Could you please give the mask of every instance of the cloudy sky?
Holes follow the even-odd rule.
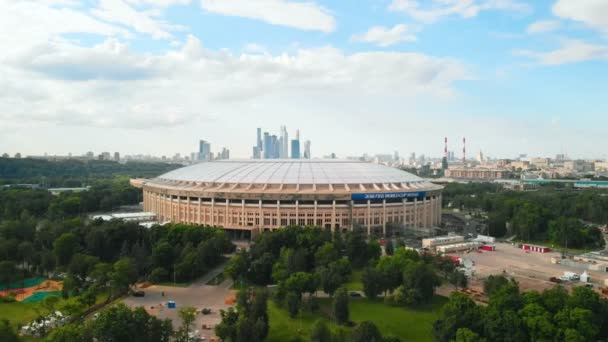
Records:
[[[523,152],[533,156],[564,152],[575,157],[607,158],[608,92],[608,0],[597,0],[315,0],[0,0],[0,152],[31,154],[81,154],[89,150],[162,155],[195,151],[198,139],[211,140],[213,151],[226,145],[236,157],[250,157],[256,126],[278,132],[281,124],[286,124],[292,135],[300,127],[303,138],[312,140],[313,156],[373,153],[414,152],[440,156],[445,135],[451,140],[450,150],[461,150],[458,142],[466,135],[471,155],[481,149],[490,156],[511,157]]]

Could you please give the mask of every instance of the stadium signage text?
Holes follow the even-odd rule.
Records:
[[[352,194],[351,199],[357,201],[363,200],[392,199],[423,198],[426,196],[426,192],[423,191],[419,192],[407,192],[385,193],[356,193]]]

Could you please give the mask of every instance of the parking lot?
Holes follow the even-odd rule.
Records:
[[[523,290],[537,290],[541,291],[546,288],[556,285],[548,280],[549,278],[562,276],[567,271],[574,272],[580,274],[584,270],[551,263],[551,257],[560,257],[560,254],[555,252],[547,253],[527,252],[509,243],[496,243],[496,251],[487,251],[463,253],[450,253],[450,255],[456,255],[464,259],[469,259],[474,262],[473,273],[473,277],[471,283],[472,287],[481,287],[481,281],[488,276],[505,273],[517,280]],[[604,279],[608,278],[608,273],[592,271],[587,271],[591,278],[591,282],[599,286],[603,285]],[[575,282],[574,285],[579,284],[579,282]]]
[[[188,287],[154,286],[142,289],[145,293],[145,297],[129,297],[124,300],[125,304],[130,307],[144,307],[147,312],[159,318],[172,320],[174,328],[177,329],[181,326],[181,321],[178,316],[178,312],[180,308],[190,306],[196,308],[198,313],[195,321],[193,330],[199,330],[201,336],[203,340],[208,341],[210,337],[215,336],[213,327],[221,322],[220,310],[228,308],[230,306],[225,304],[225,298],[232,295],[233,291],[230,288],[232,284],[231,280],[226,280],[218,286],[211,286],[198,283]],[[171,309],[167,308],[167,301],[176,301],[176,309]],[[199,312],[204,308],[211,308],[211,314],[205,315]],[[203,324],[212,328],[210,329],[203,329]]]

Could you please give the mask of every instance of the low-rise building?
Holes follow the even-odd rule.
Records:
[[[450,168],[445,170],[445,177],[458,179],[475,180],[486,180],[505,179],[510,177],[510,171],[503,169],[477,168]]]

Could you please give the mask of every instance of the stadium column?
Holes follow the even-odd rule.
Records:
[[[441,194],[437,197],[439,197],[438,205],[439,209],[438,216],[438,224],[439,226],[442,222],[442,217],[441,213],[442,207],[442,194]]]
[[[352,232],[354,229],[354,219],[353,215],[354,207],[354,202],[352,199],[350,202],[350,231]]]
[[[191,203],[190,198],[191,197],[187,196],[187,200],[185,208],[186,213],[185,217],[186,223],[192,223],[190,222],[191,218],[191,211],[190,213],[191,207]]]
[[[181,196],[178,195],[177,198],[177,221],[181,223]]]
[[[277,200],[277,208],[276,206],[277,214],[277,223],[278,227],[281,227],[282,223],[281,224],[282,220],[280,210],[280,200]]]
[[[369,199],[367,202],[367,233],[369,237],[371,234],[371,202]]]
[[[407,211],[406,200],[404,197],[402,200],[403,208],[402,207],[403,214],[401,227],[405,227],[407,223]]]
[[[332,214],[331,231],[333,232],[335,231],[336,211],[336,201],[334,200],[332,200]]]
[[[245,201],[246,200],[242,199],[241,209],[240,218],[240,223],[239,221],[240,226],[247,226],[246,221],[245,223],[246,218],[245,211]]]
[[[297,199],[295,202],[295,207],[296,221],[296,225],[299,225],[299,202]]]
[[[258,227],[257,227],[260,232],[262,231],[262,228],[264,220],[263,212],[262,207],[262,201],[260,198],[258,205],[259,206],[258,209],[259,213],[257,214],[259,215],[258,222]]]
[[[228,198],[226,198],[225,201],[225,208],[224,219],[224,223],[227,227],[229,223],[230,225],[231,223],[231,217],[229,214],[229,205],[230,203]]]
[[[211,225],[214,226],[215,224],[215,198],[211,198]]]
[[[386,223],[387,219],[386,210],[386,199],[383,199],[383,232],[383,236],[386,236]]]
[[[314,205],[314,217],[315,221],[314,224],[316,225],[318,221],[317,212],[317,201],[315,198]]]
[[[198,214],[197,221],[200,226],[201,223],[201,217],[202,203],[202,199],[200,196],[198,199]]]
[[[415,227],[419,227],[418,216],[418,200],[417,196],[414,200],[414,222],[413,226]]]

